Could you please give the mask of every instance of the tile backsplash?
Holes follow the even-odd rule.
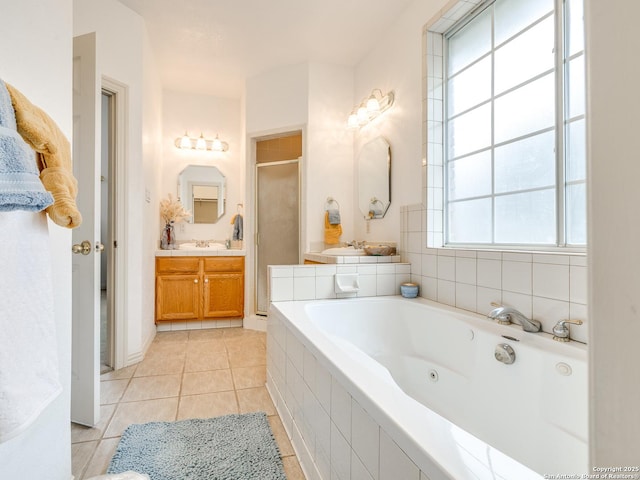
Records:
[[[381,263],[379,264],[345,264],[274,266],[269,266],[269,289],[271,301],[307,300],[390,295],[396,295],[400,293],[400,284],[411,280],[411,266],[406,263]],[[358,293],[349,293],[335,294],[335,274],[358,274],[359,288]]]
[[[427,248],[426,210],[421,204],[401,207],[401,243],[400,250],[403,260],[411,264],[411,281],[420,285],[420,295],[430,300],[486,315],[492,308],[491,302],[508,305],[516,308],[529,317],[541,321],[543,330],[549,333],[558,320],[569,318],[583,320],[583,326],[571,325],[571,339],[587,343],[587,269],[586,256],[582,254],[529,253],[441,248]]]

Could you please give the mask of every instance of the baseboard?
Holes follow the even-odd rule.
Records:
[[[255,315],[251,315],[244,318],[243,325],[244,328],[254,330],[266,332],[267,328],[267,317],[263,316]]]

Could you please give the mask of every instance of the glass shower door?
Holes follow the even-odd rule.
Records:
[[[261,314],[266,314],[269,306],[268,289],[268,265],[291,265],[298,264],[300,260],[299,246],[300,242],[299,216],[300,196],[299,159],[257,164],[257,230],[258,234],[256,280],[256,313]]]

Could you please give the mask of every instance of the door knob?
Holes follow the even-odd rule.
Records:
[[[88,255],[91,251],[91,244],[88,240],[84,240],[79,244],[75,244],[72,246],[72,250],[74,254],[79,254]]]

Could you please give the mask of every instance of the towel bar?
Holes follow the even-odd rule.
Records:
[[[328,211],[334,203],[336,205],[338,210],[340,209],[340,206],[338,202],[332,197],[327,197],[327,199],[325,205],[325,211]]]

